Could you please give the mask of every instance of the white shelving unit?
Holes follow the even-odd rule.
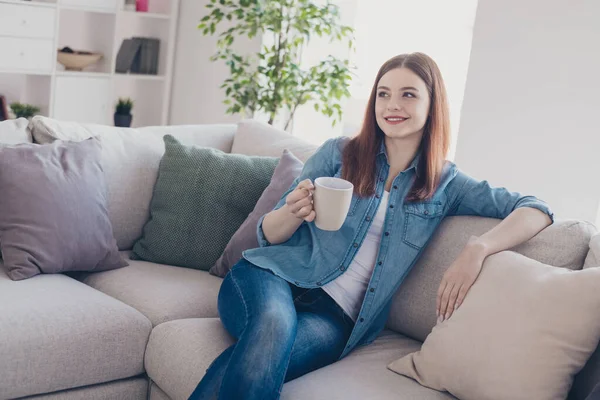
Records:
[[[12,0],[0,0],[0,94],[5,96],[9,102],[16,101],[34,104],[41,108],[41,114],[62,120],[113,125],[114,106],[119,97],[129,97],[135,100],[133,126],[168,125],[173,64],[179,6],[179,0],[149,0],[149,12],[123,11],[124,0],[42,0],[34,1]],[[127,74],[115,73],[116,58],[123,40],[134,36],[158,38],[160,42],[158,75]],[[67,71],[57,61],[57,50],[66,46],[72,49],[103,53],[103,59],[83,71]]]

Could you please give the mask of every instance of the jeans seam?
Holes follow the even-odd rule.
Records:
[[[244,307],[246,324],[247,326],[249,315],[247,305],[243,296],[240,288],[234,276],[233,275],[233,269],[231,272],[230,270],[231,280],[242,303]],[[244,331],[245,329],[247,327],[244,327]]]

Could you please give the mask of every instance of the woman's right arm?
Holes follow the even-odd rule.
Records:
[[[278,244],[287,241],[294,233],[304,221],[308,222],[312,222],[316,216],[315,212],[313,208],[312,195],[314,187],[310,179],[306,179],[298,184],[298,185],[286,198],[286,203],[280,208],[270,212],[264,217],[262,225],[264,235],[267,241],[272,244]]]
[[[260,246],[282,243],[290,239],[303,222],[312,222],[316,216],[312,204],[313,181],[317,178],[323,176],[332,176],[335,172],[334,168],[335,154],[339,151],[337,139],[329,139],[307,160],[299,177],[295,180],[276,206],[274,210],[262,217],[258,224],[258,237]]]

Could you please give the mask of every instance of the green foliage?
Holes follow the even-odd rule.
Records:
[[[13,102],[10,106],[13,112],[17,118],[30,118],[34,116],[40,112],[40,108],[29,104],[25,104],[17,102]]]
[[[202,18],[198,27],[204,35],[214,35],[221,23],[229,28],[218,34],[218,51],[211,57],[212,61],[223,60],[229,68],[230,75],[221,86],[225,91],[227,98],[224,103],[229,106],[227,112],[231,114],[242,113],[252,116],[257,110],[269,115],[270,124],[282,110],[287,110],[290,116],[286,124],[286,129],[299,106],[312,102],[316,110],[331,118],[333,126],[342,119],[342,111],[340,101],[350,95],[348,88],[352,78],[349,61],[337,59],[331,55],[317,64],[308,68],[301,67],[300,59],[302,51],[313,37],[324,37],[334,41],[348,41],[349,50],[353,50],[353,28],[338,23],[340,15],[339,7],[327,1],[323,6],[309,0],[212,0],[206,7],[211,11]],[[251,39],[259,35],[273,39],[273,45],[263,45],[259,52],[245,56],[238,55],[231,47],[237,38],[245,36]]]
[[[119,98],[118,103],[117,101],[115,112],[116,110],[116,114],[121,115],[130,115],[133,108],[133,100],[129,98]]]

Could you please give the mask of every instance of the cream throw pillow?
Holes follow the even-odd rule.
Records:
[[[505,251],[487,258],[480,276],[469,292],[463,304],[449,320],[437,325],[426,339],[420,351],[408,355],[387,365],[390,370],[417,380],[422,385],[441,391],[447,391],[462,400],[507,400],[528,400],[565,399],[570,389],[574,376],[583,366],[597,346],[600,339],[600,267],[577,271],[548,266],[513,252]]]

